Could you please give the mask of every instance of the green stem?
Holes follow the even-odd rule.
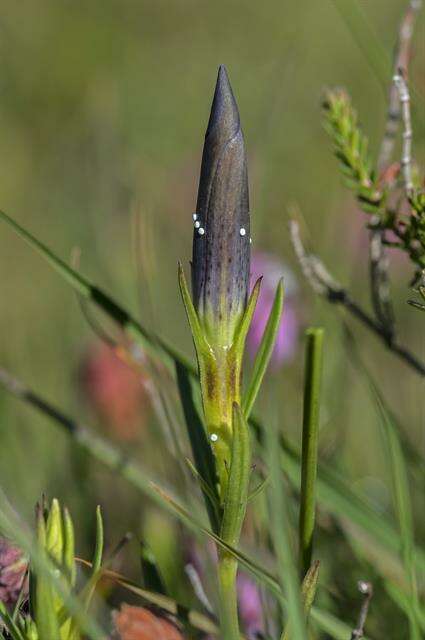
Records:
[[[302,455],[301,472],[301,489],[299,527],[299,546],[301,571],[304,576],[311,565],[315,519],[315,489],[317,472],[319,415],[322,366],[323,329],[317,328],[310,328],[306,334],[307,340],[305,362],[304,410],[303,415]]]
[[[218,569],[220,596],[220,615],[221,629],[223,636],[223,640],[239,640],[240,636],[239,629],[236,579],[237,573],[237,560],[225,551],[219,551]]]

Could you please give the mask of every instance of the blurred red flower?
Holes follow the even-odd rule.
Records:
[[[120,611],[114,613],[114,623],[120,640],[184,640],[183,636],[173,624],[165,619],[157,616],[145,608],[123,604]]]
[[[80,381],[84,395],[102,422],[107,425],[111,433],[122,440],[131,440],[135,438],[146,420],[149,408],[149,399],[146,384],[147,379],[141,372],[137,371],[124,361],[119,355],[119,351],[105,344],[94,344],[89,346],[83,357],[79,375]]]

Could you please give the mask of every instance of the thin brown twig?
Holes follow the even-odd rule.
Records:
[[[373,225],[378,226],[380,220],[375,216],[371,222],[372,229],[370,233],[370,272],[371,298],[376,316],[390,335],[393,331],[394,323],[394,315],[390,295],[390,283],[388,270],[389,264],[386,248],[383,242],[383,231],[379,229],[373,229]],[[378,158],[378,171],[381,175],[389,166],[402,113],[402,107],[399,97],[399,90],[393,78],[389,87],[387,118]],[[394,56],[393,72],[407,78],[409,61],[411,57],[411,45],[415,22],[422,4],[421,0],[411,0],[404,14],[400,24]]]
[[[396,342],[393,336],[389,336],[380,322],[368,313],[354,300],[346,289],[332,276],[319,257],[306,251],[301,239],[298,222],[292,218],[289,224],[290,237],[297,257],[306,279],[316,293],[326,298],[329,302],[343,306],[349,313],[355,317],[378,337],[392,353],[396,355],[421,376],[425,378],[425,363],[421,361],[405,347]]]
[[[373,588],[371,582],[359,581],[358,584],[358,589],[363,596],[364,594],[364,598],[359,615],[358,622],[356,628],[352,632],[351,636],[351,640],[360,640],[364,635],[364,628],[370,604],[373,594]]]

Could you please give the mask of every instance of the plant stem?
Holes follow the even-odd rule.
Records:
[[[322,366],[323,328],[311,328],[306,332],[307,342],[306,346],[305,365],[304,408],[303,421],[301,480],[301,491],[299,525],[299,546],[301,571],[304,576],[311,565],[315,519],[315,490],[317,470],[318,446],[318,431]]]
[[[220,614],[221,630],[223,634],[223,640],[239,640],[240,636],[239,629],[237,595],[236,581],[237,569],[237,560],[225,551],[219,551],[218,569],[220,596]]]

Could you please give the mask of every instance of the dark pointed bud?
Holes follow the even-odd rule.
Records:
[[[231,344],[236,326],[246,306],[249,284],[250,242],[249,200],[246,156],[238,109],[230,84],[225,67],[220,66],[204,145],[196,211],[194,215],[194,228],[192,274],[193,300],[200,319],[211,339],[225,345]]]

